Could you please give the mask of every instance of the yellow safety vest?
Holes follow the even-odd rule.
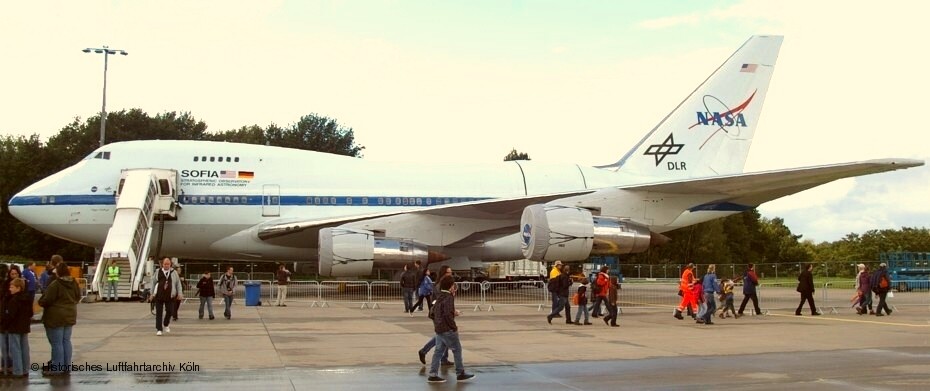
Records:
[[[119,279],[120,271],[118,266],[111,266],[107,268],[108,274],[108,281],[118,281]]]

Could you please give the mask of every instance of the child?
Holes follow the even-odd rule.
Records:
[[[692,292],[698,304],[698,312],[694,317],[697,323],[703,323],[703,319],[702,319],[707,308],[707,305],[704,299],[703,292],[703,285],[702,280],[696,277]]]
[[[575,318],[574,325],[583,325],[580,321],[581,315],[583,312],[585,317],[584,325],[591,325],[589,318],[589,313],[587,305],[588,304],[587,289],[588,281],[586,278],[581,281],[581,285],[579,286],[575,295],[576,300],[575,300],[578,307]]]
[[[29,295],[25,293],[25,283],[23,279],[18,278],[11,281],[9,285],[10,293],[4,301],[2,327],[6,334],[9,353],[12,363],[12,377],[17,378],[26,378],[30,369],[30,359],[28,339],[33,311],[33,307]]]
[[[733,290],[735,285],[734,280],[727,279],[723,281],[723,291],[721,296],[721,300],[724,304],[723,308],[721,311],[721,318],[726,318],[728,310],[734,318],[738,318],[739,316],[736,312],[733,304],[734,298]]]

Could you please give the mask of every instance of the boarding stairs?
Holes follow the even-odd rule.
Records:
[[[126,299],[139,295],[144,288],[143,281],[146,276],[146,270],[151,268],[151,264],[147,263],[155,232],[165,227],[152,224],[157,220],[162,224],[167,220],[176,220],[178,211],[177,194],[178,175],[176,170],[146,168],[148,169],[127,169],[122,171],[116,197],[116,207],[113,224],[110,228],[94,273],[91,291],[96,292],[99,299],[108,298],[107,267],[112,259],[120,269],[120,277],[117,289],[117,298]]]

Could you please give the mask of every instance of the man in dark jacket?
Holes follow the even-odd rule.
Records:
[[[412,317],[414,310],[413,306],[414,304],[414,293],[417,287],[417,283],[418,279],[416,267],[413,264],[406,265],[403,274],[401,275],[400,282],[405,309],[405,313],[409,313]]]
[[[547,316],[547,321],[551,324],[553,318],[557,317],[558,314],[564,307],[565,313],[566,324],[573,324],[571,320],[571,311],[568,299],[570,289],[572,285],[572,281],[567,266],[562,266],[563,270],[555,279],[554,282],[550,282],[551,286],[550,292],[557,297],[557,303],[552,313]]]
[[[435,352],[442,352],[449,348],[452,352],[458,382],[466,381],[472,379],[476,375],[466,373],[464,369],[461,346],[455,317],[461,314],[455,309],[453,292],[454,282],[452,276],[443,276],[439,283],[439,290],[430,316],[433,320],[436,343]],[[435,383],[445,382],[445,378],[439,377],[438,371],[440,366],[441,354],[434,353],[429,372],[428,383]]]
[[[199,314],[199,319],[203,319],[204,315],[204,306],[207,306],[209,318],[211,320],[215,319],[212,306],[212,302],[215,297],[215,286],[210,271],[206,271],[198,282],[197,287],[200,299]]]
[[[801,299],[795,315],[800,316],[802,308],[806,299],[808,303],[811,311],[811,315],[816,316],[820,315],[814,303],[813,294],[815,291],[812,274],[813,264],[807,264],[805,270],[801,272],[798,278],[799,283],[797,289],[797,290],[801,295]]]
[[[888,316],[893,312],[888,306],[886,302],[887,295],[890,290],[891,284],[891,280],[887,272],[887,264],[881,263],[876,271],[872,273],[871,280],[871,289],[879,296],[879,302],[875,312],[875,316],[883,316],[882,311],[883,309]]]
[[[758,303],[758,298],[756,288],[759,284],[758,279],[754,270],[754,263],[749,263],[746,271],[743,276],[743,291],[744,297],[737,313],[736,317],[742,316],[747,303],[751,300],[753,304],[755,315],[761,315],[761,310]]]

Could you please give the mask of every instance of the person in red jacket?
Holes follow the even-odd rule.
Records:
[[[675,310],[674,317],[680,320],[684,319],[681,312],[685,310],[686,306],[691,309],[694,314],[697,314],[698,307],[696,298],[693,291],[695,282],[694,273],[694,263],[690,263],[685,267],[680,280],[680,293],[682,299],[679,305]]]
[[[606,265],[601,267],[594,282],[596,288],[592,287],[596,293],[593,306],[592,317],[597,318],[602,315],[601,306],[602,304],[606,304],[607,300],[607,294],[609,285],[609,275],[608,277],[609,266]]]

